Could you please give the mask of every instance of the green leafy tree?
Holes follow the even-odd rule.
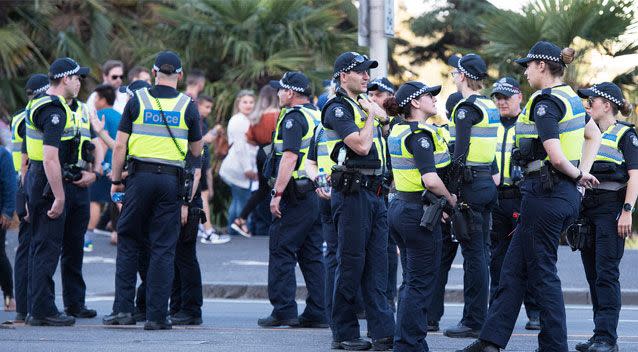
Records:
[[[613,57],[638,53],[638,45],[627,38],[635,33],[636,15],[636,7],[631,0],[537,0],[524,7],[520,13],[506,10],[494,9],[481,17],[482,35],[485,42],[481,50],[487,61],[497,68],[500,75],[512,74],[522,79],[522,71],[512,60],[526,54],[533,44],[540,40],[548,40],[562,47],[571,46],[579,52],[579,58],[567,69],[566,81],[576,87],[592,83],[588,63],[583,61],[587,54],[593,51]],[[630,92],[636,88],[635,69],[618,77],[614,80]]]

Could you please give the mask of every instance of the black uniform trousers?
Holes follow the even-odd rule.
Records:
[[[146,172],[134,172],[126,180],[126,193],[124,197],[122,212],[118,222],[118,238],[115,286],[119,313],[134,313],[135,286],[140,252],[147,242],[150,248],[146,281],[146,317],[148,321],[164,321],[168,311],[168,302],[173,282],[175,250],[180,228],[180,208],[178,176],[160,173]]]
[[[490,246],[491,250],[490,269],[490,305],[492,302],[497,288],[499,284],[500,275],[504,259],[513,236],[517,221],[517,218],[520,214],[520,208],[521,200],[520,196],[506,197],[499,191],[499,204],[493,209],[492,216],[492,220],[491,241]],[[524,299],[525,307],[528,318],[533,319],[538,319],[540,312],[534,297],[532,288],[528,288]]]
[[[442,224],[441,234],[442,236],[442,248],[441,261],[431,304],[428,310],[428,322],[434,323],[438,323],[441,319],[444,313],[444,309],[445,289],[448,281],[448,277],[450,269],[458,251],[459,243],[452,240],[449,224]]]
[[[62,282],[63,302],[65,307],[72,311],[77,311],[85,305],[86,286],[82,274],[82,266],[84,253],[83,249],[84,243],[84,239],[90,216],[90,206],[89,189],[76,186],[72,184],[65,185],[66,193],[66,199],[65,204],[67,216],[64,229],[63,243],[60,264],[60,269]]]
[[[593,308],[594,330],[594,341],[603,341],[612,345],[616,344],[619,315],[621,308],[621,294],[619,278],[620,274],[619,269],[620,262],[624,253],[624,239],[618,236],[617,228],[618,218],[624,202],[624,191],[619,191],[617,196],[611,202],[608,196],[606,200],[599,196],[594,195],[588,190],[583,201],[582,216],[589,220],[594,229],[593,243],[591,247],[580,252],[590,290]],[[616,193],[618,192],[604,192],[608,193]]]
[[[39,319],[57,315],[59,311],[55,303],[55,291],[53,278],[63,248],[65,226],[68,213],[68,206],[64,207],[61,215],[55,219],[51,219],[47,214],[53,202],[53,197],[44,197],[43,193],[47,180],[42,163],[31,160],[26,182],[27,200],[29,209],[31,225],[31,238],[29,250],[28,279],[28,311],[34,318]],[[68,184],[64,184],[65,196],[68,202]]]
[[[568,350],[565,311],[562,289],[556,266],[560,234],[576,219],[579,209],[581,196],[573,181],[561,178],[555,183],[552,191],[545,191],[539,175],[526,176],[520,185],[522,200],[521,207],[522,211],[516,231],[511,242],[503,263],[499,286],[496,291],[479,339],[490,342],[502,348],[506,347],[519,314],[521,305],[528,288],[533,286],[536,299],[540,308],[541,330],[538,337],[540,351],[559,351],[563,352]]]
[[[203,304],[203,293],[201,271],[196,252],[197,237],[191,241],[185,241],[178,239],[176,247],[174,270],[174,277],[170,302],[170,311],[171,315],[181,312],[192,317],[202,317],[201,308]],[[193,205],[197,207],[202,208],[203,203],[200,195],[194,200]]]
[[[393,199],[388,210],[390,232],[400,249],[403,264],[403,281],[399,290],[399,303],[397,311],[397,319],[394,337],[394,351],[429,351],[426,339],[427,331],[428,311],[435,288],[441,260],[441,242],[440,225],[436,225],[434,231],[430,231],[419,225],[423,214],[423,205],[398,199]]]
[[[387,222],[387,210],[384,198],[363,187],[360,191],[346,194],[333,190],[332,200],[333,217],[338,235],[337,264],[334,295],[331,317],[331,326],[334,340],[339,342],[360,338],[360,331],[357,317],[356,298],[361,287],[370,336],[375,339],[393,336],[394,330],[394,317],[386,297],[388,269],[387,250],[388,227]]]
[[[29,261],[30,231],[30,222],[25,221],[24,218],[26,215],[26,200],[25,189],[19,180],[16,195],[16,212],[19,219],[18,238],[18,245],[15,256],[14,263],[14,277],[15,289],[16,313],[25,315],[29,313],[28,308],[28,283]]]
[[[298,262],[306,284],[308,295],[306,299],[306,307],[302,315],[306,320],[322,322],[326,322],[325,301],[325,270],[321,248],[323,240],[319,210],[319,201],[317,195],[311,191],[299,196],[295,202],[284,196],[280,202],[281,218],[274,218],[269,231],[268,293],[270,301],[273,306],[272,316],[281,320],[297,318],[297,305],[295,301],[295,294],[297,286],[295,275],[295,267]]]
[[[482,328],[487,310],[489,290],[489,241],[491,217],[491,210],[495,205],[497,201],[496,187],[491,176],[475,176],[473,181],[462,185],[462,200],[468,203],[473,213],[470,228],[469,241],[460,241],[461,252],[464,259],[463,265],[464,273],[464,306],[462,324],[478,331]]]

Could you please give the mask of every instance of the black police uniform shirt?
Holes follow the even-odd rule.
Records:
[[[188,128],[188,141],[193,143],[202,139],[199,113],[195,103],[191,100],[186,108],[185,117],[185,122]],[[125,133],[130,134],[132,133],[133,122],[136,120],[139,114],[140,104],[136,95],[126,103],[118,129],[118,130]],[[158,85],[149,89],[149,93],[154,97],[159,98],[164,98],[168,99],[177,97],[179,93],[177,90],[168,86]]]
[[[482,112],[474,106],[469,104],[463,104],[457,108],[454,118],[456,133],[456,137],[454,145],[454,159],[457,160],[461,155],[466,154],[469,150],[471,131],[473,126],[481,122],[482,118]],[[495,157],[490,167],[491,173],[494,175],[499,173],[498,166]],[[463,160],[465,160],[467,155],[464,156]]]

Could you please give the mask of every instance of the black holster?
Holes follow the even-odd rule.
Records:
[[[346,194],[355,193],[360,191],[361,187],[359,173],[355,171],[333,171],[331,175],[331,182],[333,189],[339,192]]]
[[[470,233],[472,222],[472,211],[468,205],[464,203],[458,203],[454,209],[452,214],[451,225],[453,231],[456,238],[459,242],[466,242],[470,240]]]
[[[420,225],[430,231],[433,231],[435,227],[441,220],[443,212],[447,204],[447,200],[443,197],[439,197],[430,192],[424,191],[422,196],[423,204],[423,208],[424,212],[421,220]]]
[[[570,225],[565,231],[565,236],[570,247],[572,251],[581,250],[587,249],[592,247],[595,230],[593,225],[585,218],[579,218],[576,222]]]
[[[182,226],[179,239],[183,243],[191,243],[195,242],[197,238],[198,228],[200,223],[202,224],[206,222],[206,216],[205,212],[201,208],[194,206],[189,206],[188,215],[186,224]]]

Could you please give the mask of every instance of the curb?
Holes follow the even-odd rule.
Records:
[[[234,283],[203,283],[203,298],[245,299],[268,299],[268,290],[266,284]],[[590,294],[588,289],[569,288],[563,288],[564,304],[575,304],[592,305]],[[445,294],[445,302],[450,303],[463,303],[463,286],[447,286]],[[623,305],[638,305],[638,290],[632,289],[621,290],[621,297]],[[297,285],[296,298],[303,301],[306,298],[307,292],[305,285]]]

